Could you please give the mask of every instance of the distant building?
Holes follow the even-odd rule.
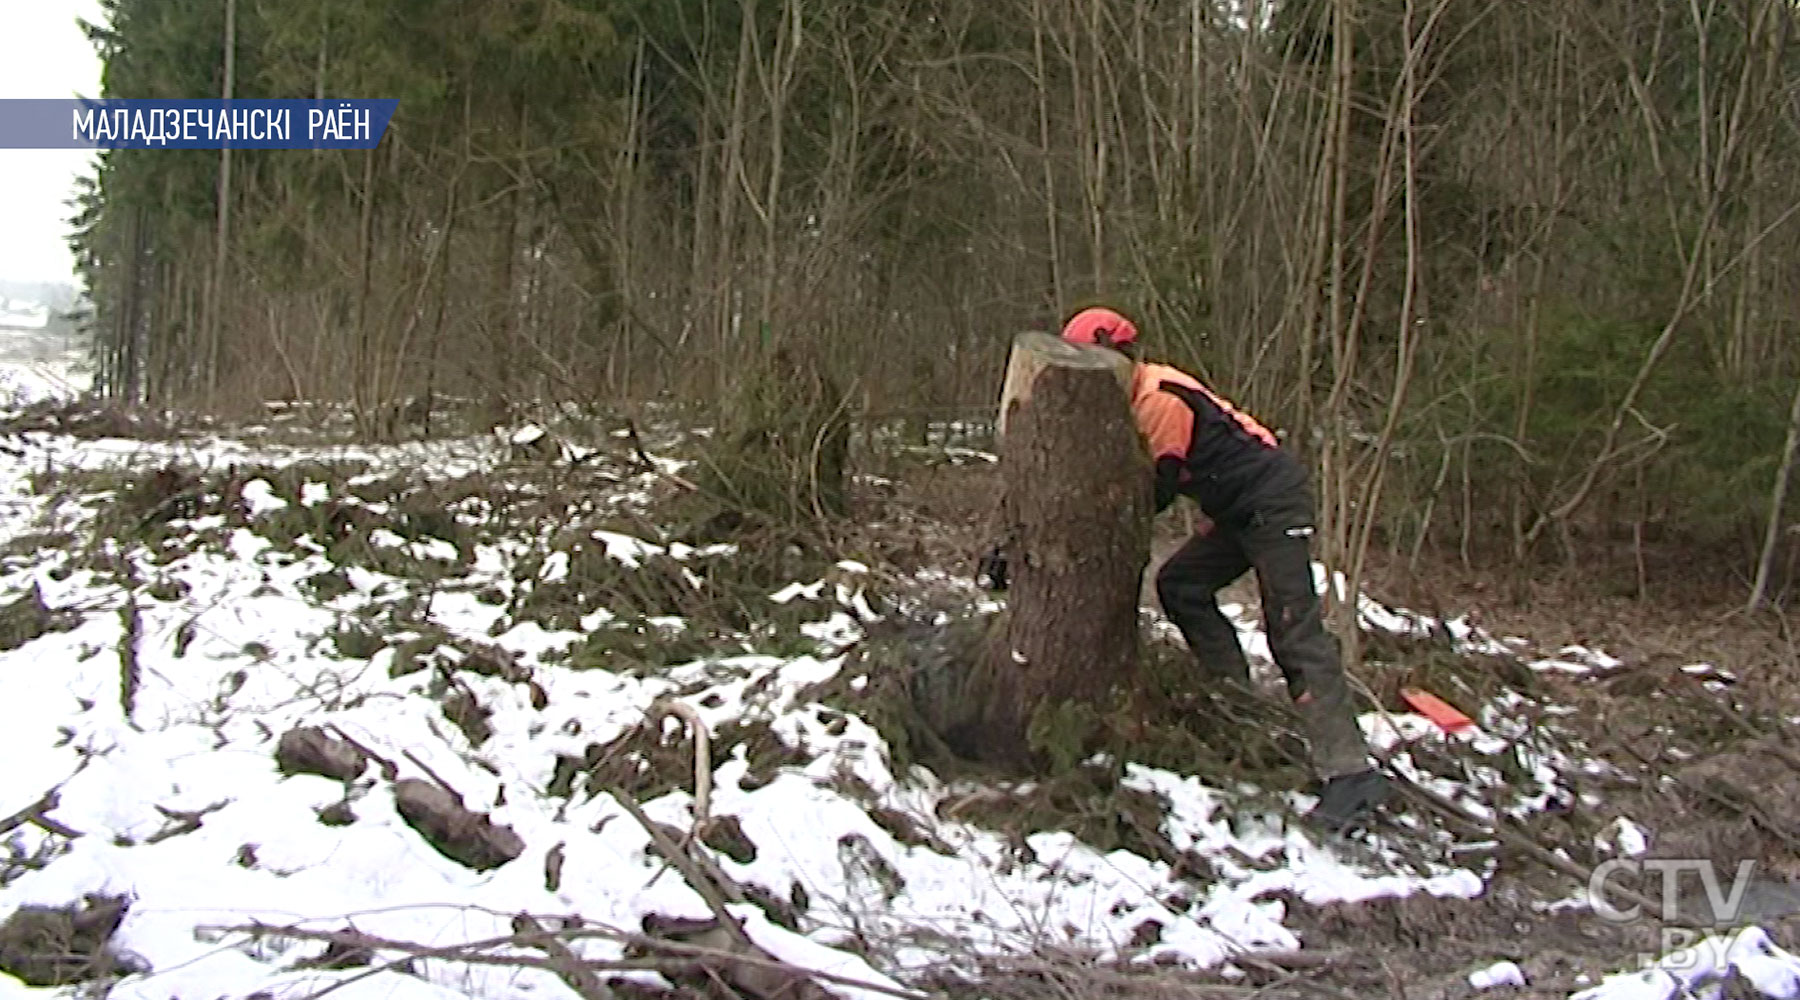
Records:
[[[37,332],[46,330],[50,324],[51,312],[49,307],[30,302],[0,297],[0,330]]]

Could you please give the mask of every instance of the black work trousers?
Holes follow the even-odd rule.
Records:
[[[1157,576],[1157,592],[1165,613],[1178,628],[1204,671],[1216,678],[1250,684],[1249,665],[1235,627],[1218,606],[1216,593],[1253,569],[1258,579],[1264,622],[1272,653],[1305,724],[1314,767],[1323,780],[1368,769],[1372,764],[1352,703],[1336,640],[1324,628],[1320,597],[1314,581],[1311,547],[1315,524],[1312,499],[1305,490],[1291,490],[1254,506],[1248,515],[1194,536],[1164,563]]]

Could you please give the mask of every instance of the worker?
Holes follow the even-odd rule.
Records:
[[[1130,319],[1109,308],[1088,308],[1070,317],[1061,334],[1065,341],[1119,351],[1132,361],[1131,410],[1153,458],[1155,509],[1159,514],[1183,494],[1196,502],[1207,521],[1160,567],[1156,581],[1160,604],[1210,677],[1250,685],[1249,664],[1235,627],[1218,606],[1217,593],[1254,568],[1270,650],[1306,727],[1313,765],[1323,786],[1310,818],[1329,831],[1340,832],[1387,798],[1391,787],[1372,760],[1355,714],[1338,647],[1324,627],[1312,562],[1315,510],[1306,470],[1266,427],[1187,373],[1171,366],[1141,362],[1137,327]],[[1005,589],[1005,556],[997,550],[984,560],[982,572],[997,589]]]

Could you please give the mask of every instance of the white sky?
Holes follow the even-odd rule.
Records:
[[[0,149],[0,278],[22,281],[74,281],[73,261],[66,244],[67,219],[74,211],[63,203],[73,196],[75,178],[85,172],[94,154],[92,150],[36,150]],[[103,15],[95,0],[20,0],[6,4],[4,55],[0,57],[0,98],[41,98],[98,97],[102,64],[75,21],[79,17],[98,22]]]

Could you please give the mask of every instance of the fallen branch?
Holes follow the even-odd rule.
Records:
[[[670,861],[713,913],[714,922],[683,929],[683,934],[691,933],[708,946],[722,934],[724,948],[713,949],[732,956],[759,959],[747,966],[727,966],[724,980],[732,986],[770,1000],[798,996],[803,999],[819,993],[819,986],[811,981],[809,972],[786,965],[758,946],[726,907],[726,892],[734,903],[746,902],[743,892],[689,835],[687,846],[678,845],[661,829],[651,821],[631,795],[621,789],[612,791],[615,797],[649,835],[658,851]],[[651,937],[652,947],[663,948],[680,942]]]
[[[1286,985],[1296,985],[1339,1000],[1359,1000],[1354,993],[1329,984],[1311,981],[1306,978],[1308,967],[1292,963],[1278,963],[1254,957],[1252,952],[1233,956],[1229,959],[1233,964],[1256,969],[1270,975],[1278,977],[1275,982],[1268,984],[1265,989]],[[1328,969],[1332,963],[1328,961],[1320,965],[1309,967],[1316,970]]]
[[[1289,969],[1300,969],[1325,967],[1340,962],[1349,957],[1349,953],[1341,950],[1268,949],[1251,951],[1232,956],[1227,961],[1235,962],[1252,961],[1265,966],[1276,966]]]
[[[84,834],[46,815],[40,814],[31,818],[32,823],[49,833],[71,840],[84,836]]]
[[[50,833],[72,840],[83,836],[83,834],[49,817],[47,813],[56,809],[61,803],[58,789],[50,789],[36,802],[22,810],[0,821],[0,836],[28,823],[36,825]]]
[[[226,799],[198,810],[176,810],[157,805],[155,809],[171,822],[165,828],[147,837],[144,843],[150,845],[178,836],[194,832],[201,828],[205,816],[221,810],[230,804],[232,800]]]
[[[198,933],[219,934],[244,933],[253,940],[274,937],[326,942],[328,947],[350,945],[372,953],[376,949],[401,952],[400,958],[373,965],[358,974],[349,976],[306,996],[301,1000],[318,1000],[332,993],[387,972],[400,970],[416,960],[433,958],[475,965],[505,965],[526,968],[540,968],[553,972],[549,960],[528,956],[495,956],[481,953],[483,949],[508,945],[520,940],[519,936],[499,937],[449,946],[431,947],[376,938],[354,930],[324,932],[306,930],[296,927],[273,927],[257,924],[248,926],[196,928]]]
[[[1584,886],[1593,885],[1595,873],[1592,869],[1559,855],[1540,844],[1527,833],[1517,829],[1497,814],[1491,822],[1469,811],[1462,806],[1413,780],[1395,765],[1392,757],[1382,750],[1371,748],[1374,754],[1388,774],[1395,779],[1403,791],[1441,815],[1460,822],[1480,832],[1490,834],[1504,843],[1517,849],[1550,868],[1577,880]],[[1614,887],[1613,891],[1620,897],[1644,908],[1645,912],[1662,913],[1663,904],[1627,888]],[[1690,926],[1685,922],[1677,919],[1663,918],[1662,923],[1671,926]]]
[[[615,994],[569,946],[550,932],[536,918],[521,912],[512,922],[515,932],[541,939],[539,947],[557,967],[556,972],[566,985],[585,1000],[614,1000]]]
[[[1740,710],[1726,700],[1716,697],[1703,689],[1696,693],[1694,700],[1712,709],[1726,721],[1730,723],[1760,745],[1756,748],[1776,757],[1800,773],[1800,756],[1764,731],[1753,722]],[[1690,676],[1682,672],[1683,677]]]
[[[658,476],[689,492],[696,493],[702,492],[699,486],[679,475],[662,470],[645,449],[634,420],[628,419],[624,422],[627,438],[632,447],[637,463],[654,475]]]
[[[367,746],[350,735],[335,723],[328,723],[326,727],[330,732],[357,749],[380,766],[383,780],[391,782],[397,778],[398,770],[397,765],[391,760],[377,753]]]
[[[422,771],[440,788],[449,794],[460,803],[463,797],[456,789],[427,765],[409,749],[403,749],[402,752],[405,757]]]
[[[1429,808],[1478,832],[1491,835],[1556,871],[1576,879],[1585,887],[1593,884],[1594,871],[1544,847],[1526,832],[1514,828],[1496,812],[1492,823],[1469,811],[1460,805],[1417,782],[1398,767],[1392,755],[1383,749],[1371,746],[1370,751],[1386,773],[1396,781],[1402,790]],[[1663,905],[1630,889],[1614,888],[1619,896],[1644,908],[1645,912],[1662,912]],[[1385,722],[1396,732],[1400,731],[1391,714],[1383,707],[1380,699],[1359,679],[1352,677],[1351,683],[1377,706]],[[1689,926],[1678,920],[1665,918],[1664,923],[1670,926]]]
[[[701,897],[718,921],[736,941],[747,946],[752,944],[741,926],[729,912],[721,890],[726,886],[703,872],[693,856],[674,842],[643,812],[642,808],[630,794],[622,789],[614,789],[610,792],[620,804],[647,833],[656,847]],[[740,893],[731,902],[745,902]]]
[[[1731,785],[1724,786],[1730,793],[1711,787],[1684,775],[1677,775],[1675,779],[1678,786],[1685,789],[1706,801],[1716,804],[1750,821],[1752,825],[1784,843],[1790,852],[1800,855],[1800,838],[1791,833],[1775,820],[1754,800]]]
[[[687,703],[677,700],[670,699],[659,701],[653,708],[658,719],[662,713],[676,716],[685,722],[695,745],[693,827],[689,835],[690,840],[703,840],[712,821],[710,809],[712,774],[709,733],[697,710]]]
[[[1055,996],[1166,995],[1154,987],[1173,985],[1182,991],[1175,996],[1187,996],[1199,1000],[1222,1000],[1226,998],[1253,998],[1269,992],[1269,985],[1253,987],[1220,983],[1214,977],[1170,968],[1159,968],[1153,973],[1110,965],[1099,965],[1077,958],[1061,959],[1036,954],[982,962],[980,969],[983,979],[973,982],[957,976],[958,985],[990,989],[993,980],[1002,977],[1028,977],[1034,983],[1054,983],[1060,988]],[[1085,993],[1069,987],[1085,988]],[[1147,988],[1147,982],[1156,984]]]
[[[885,985],[820,970],[804,969],[775,959],[676,941],[663,940],[610,927],[586,924],[557,931],[543,930],[540,918],[522,915],[541,929],[443,946],[431,946],[374,936],[357,930],[333,931],[261,924],[200,927],[197,932],[212,935],[242,934],[258,940],[272,937],[352,946],[366,950],[399,953],[407,959],[436,959],[479,965],[543,969],[554,973],[562,963],[536,955],[491,953],[496,948],[535,949],[550,941],[565,944],[582,939],[605,939],[672,954],[660,957],[609,959],[575,958],[583,969],[591,971],[713,971],[715,963],[737,963],[910,1000],[930,1000],[934,994]],[[392,965],[373,968],[335,984],[311,998],[389,970]]]

